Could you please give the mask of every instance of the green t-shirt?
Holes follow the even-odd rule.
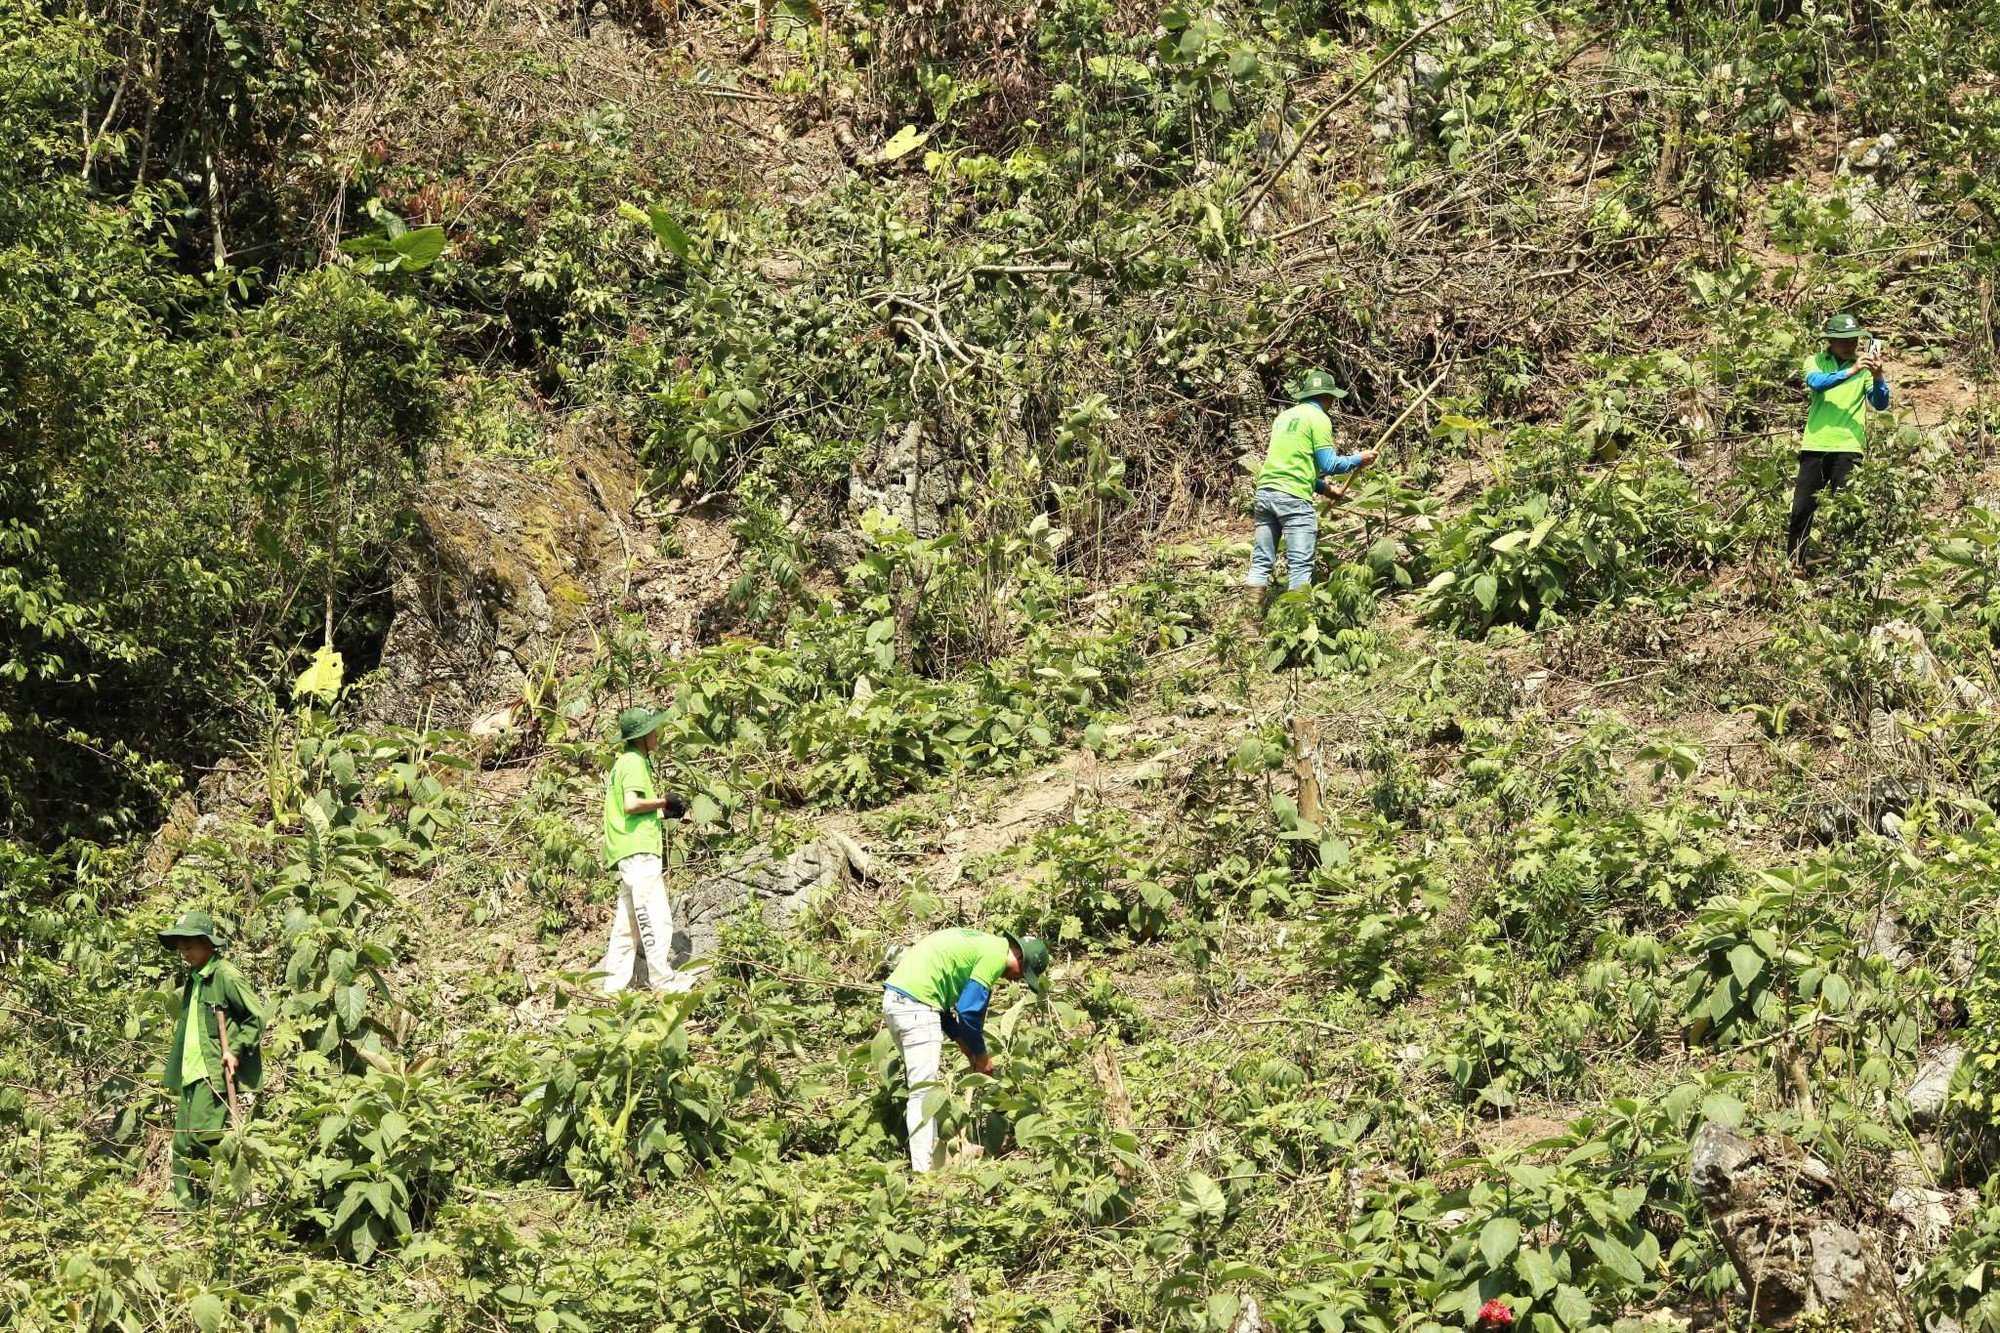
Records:
[[[1864,452],[1866,398],[1873,377],[1865,372],[1858,372],[1825,390],[1811,390],[1808,420],[1800,448],[1807,451],[1855,453]],[[1830,353],[1823,351],[1807,359],[1803,368],[1806,374],[1839,372],[1844,367]]]
[[[626,857],[643,854],[661,855],[663,847],[660,815],[657,811],[634,815],[625,814],[624,804],[626,792],[637,792],[643,800],[657,799],[648,757],[638,749],[629,746],[618,753],[607,782],[604,812],[605,829],[604,864],[611,868]]]
[[[205,1025],[213,1022],[213,1017],[201,1004],[201,984],[213,974],[220,960],[220,955],[212,955],[203,967],[189,974],[184,987],[180,1076],[183,1087],[210,1077],[202,1049],[202,1039]]]
[[[885,984],[920,1002],[946,1012],[956,1005],[967,980],[976,980],[991,989],[1004,974],[1010,959],[1010,946],[1006,937],[964,928],[951,928],[932,933],[908,948]]]
[[[1326,413],[1315,404],[1308,402],[1297,404],[1281,413],[1275,420],[1266,459],[1256,481],[1256,487],[1273,489],[1304,499],[1311,499],[1316,492],[1319,474],[1315,450],[1333,448],[1334,438],[1332,424]]]

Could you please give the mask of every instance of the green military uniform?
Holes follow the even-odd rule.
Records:
[[[206,1190],[195,1178],[193,1163],[206,1160],[228,1124],[223,1048],[215,1017],[219,1009],[226,1018],[230,1052],[238,1058],[235,1080],[239,1092],[262,1086],[261,1041],[264,1024],[263,1003],[242,973],[218,953],[187,977],[182,988],[179,1012],[165,1066],[165,1084],[178,1098],[172,1147],[175,1196],[183,1207],[193,1207],[205,1198]],[[204,912],[191,912],[157,938],[169,948],[177,938],[206,938],[213,944],[219,940],[214,921]]]

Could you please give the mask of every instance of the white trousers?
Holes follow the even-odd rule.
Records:
[[[655,990],[682,989],[671,963],[672,921],[660,855],[636,854],[622,858],[618,863],[621,885],[608,947],[596,970],[605,974],[601,984],[606,995],[626,990],[633,982],[636,957],[643,953],[650,987]]]
[[[943,1096],[938,1084],[941,1052],[944,1040],[939,1011],[894,991],[885,990],[883,1002],[884,1022],[897,1045],[904,1064],[909,1091],[906,1115],[910,1161],[913,1172],[928,1172],[932,1167],[936,1138],[935,1117]]]

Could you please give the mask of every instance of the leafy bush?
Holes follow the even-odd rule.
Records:
[[[2000,1012],[2000,933],[1989,928],[1982,931],[1971,975],[1962,993],[1966,1013],[1964,1073],[1959,1086],[1953,1089],[1955,1103],[1969,1112],[1983,1129],[2000,1132],[2000,1030],[1993,1025]]]
[[[1149,939],[1163,932],[1179,905],[1173,894],[1158,881],[1159,868],[1137,851],[1145,845],[1133,823],[1117,811],[1098,811],[1086,822],[1072,823],[1038,833],[1029,848],[1036,868],[1033,881],[1012,893],[1000,894],[992,908],[1017,929],[1037,933],[1058,941],[1102,940],[1111,937]]]
[[[1331,572],[1325,580],[1282,594],[1273,605],[1266,623],[1267,663],[1271,670],[1302,669],[1317,677],[1368,673],[1382,660],[1380,638],[1372,631],[1362,628],[1375,612],[1374,576],[1364,565],[1342,565]]]
[[[1549,984],[1534,987],[1518,1000],[1503,989],[1489,998],[1474,998],[1455,1018],[1449,1043],[1438,1055],[1438,1064],[1463,1100],[1485,1112],[1507,1114],[1526,1095],[1559,1096],[1574,1090],[1585,1073],[1582,1040],[1593,1018],[1589,1005],[1567,987]],[[1491,963],[1475,961],[1467,969],[1476,993],[1490,990]]]
[[[466,768],[465,761],[437,749],[438,736],[341,734],[324,715],[307,714],[289,754],[276,741],[266,767],[275,810],[298,819],[299,831],[274,834],[281,865],[260,905],[281,911],[286,949],[280,1012],[296,1020],[305,1047],[330,1056],[347,1043],[379,1052],[388,1036],[384,1008],[390,996],[384,972],[396,956],[397,936],[383,921],[401,905],[387,886],[392,865],[421,866],[433,859],[437,837],[457,826],[456,798],[439,776]]]
[[[570,1009],[558,1028],[559,1041],[534,1055],[521,1106],[532,1133],[531,1165],[586,1193],[602,1196],[640,1184],[675,1179],[726,1151],[738,1131],[726,1114],[727,1102],[712,1084],[713,1073],[690,1059],[685,1022],[698,1001],[693,994],[663,997],[627,990],[610,1010]]]
[[[1500,623],[1537,629],[1589,607],[1666,594],[1690,573],[1708,569],[1729,546],[1731,533],[1722,526],[1712,503],[1699,495],[1689,477],[1666,461],[1647,460],[1618,465],[1593,478],[1568,477],[1571,489],[1538,491],[1527,479],[1505,482],[1488,490],[1468,512],[1435,527],[1425,552],[1428,565],[1438,571],[1425,589],[1425,609],[1432,620],[1463,632],[1482,632]]]
[[[1683,933],[1682,943],[1690,958],[1682,980],[1681,1007],[1690,1040],[1732,1044],[1802,1023],[1855,1033],[1872,1060],[1914,1051],[1920,1034],[1915,1017],[1898,999],[1893,965],[1880,955],[1863,956],[1854,940],[1830,917],[1830,903],[1851,911],[1856,884],[1839,863],[1822,863],[1797,870],[1758,873],[1740,894],[1723,894],[1702,905]]]
[[[1370,843],[1325,867],[1315,888],[1321,922],[1320,950],[1335,985],[1349,989],[1384,1007],[1404,999],[1424,978],[1427,968],[1423,947],[1431,921],[1448,899],[1425,858],[1397,857]]]
[[[1486,910],[1520,943],[1554,969],[1567,967],[1588,952],[1596,930],[1627,930],[1661,922],[1668,913],[1688,908],[1719,893],[1734,878],[1730,856],[1713,838],[1720,821],[1691,808],[1676,806],[1666,811],[1617,810],[1586,815],[1559,809],[1543,812],[1513,835],[1507,868],[1486,893]]]
[[[1994,1197],[2000,1190],[2000,1177],[1994,1177],[1982,1189],[1978,1205],[1950,1234],[1942,1251],[1929,1259],[1917,1276],[1911,1292],[1911,1305],[1920,1318],[1929,1322],[1945,1316],[1967,1328],[1989,1328],[2000,1322],[2000,1287],[1993,1282],[1994,1264],[2000,1260],[2000,1204]]]
[[[739,784],[744,775],[792,802],[834,800],[873,805],[946,772],[1002,773],[1050,752],[1059,734],[1087,723],[1128,690],[1141,637],[1131,628],[1096,637],[1054,630],[1038,635],[1015,657],[976,663],[963,679],[937,681],[897,667],[895,623],[843,613],[792,622],[781,647],[733,642],[706,649],[659,671],[658,686],[672,693],[671,721],[661,734],[672,753],[686,760],[707,759],[711,774],[724,760]],[[727,798],[729,784],[710,777],[710,794]],[[784,750],[773,752],[773,737],[784,737]]]
[[[367,1070],[358,1077],[301,1070],[273,1111],[273,1119],[293,1125],[313,1147],[286,1181],[278,1213],[322,1236],[342,1254],[366,1265],[378,1253],[406,1245],[451,1198],[455,1179],[491,1152],[496,1118],[469,1089],[427,1061],[415,1066],[370,1053]]]

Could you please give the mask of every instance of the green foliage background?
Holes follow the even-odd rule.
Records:
[[[1471,4],[1450,15],[1399,4],[780,4],[740,9],[0,0],[0,1177],[0,1303],[14,1328],[1228,1328],[1248,1295],[1280,1329],[1453,1329],[1503,1295],[1530,1331],[1635,1328],[1654,1310],[1745,1318],[1735,1276],[1685,1186],[1687,1140],[1709,1119],[1792,1136],[1863,1200],[1896,1176],[1982,1191],[1912,1271],[1916,1308],[1996,1328],[1992,895],[2000,528],[1989,473],[2000,17],[1993,5]],[[524,751],[499,757],[460,732],[360,722],[420,507],[442,464],[480,454],[559,466],[562,425],[592,414],[621,421],[648,495],[727,518],[741,556],[702,643],[676,657],[615,606],[594,606],[572,670],[524,691]],[[589,1003],[575,973],[608,893],[588,827],[607,715],[637,696],[672,700],[666,772],[693,804],[682,878],[850,811],[885,857],[928,866],[1035,768],[1115,769],[1132,799],[1073,800],[1000,849],[818,904],[794,933],[737,924],[700,994]],[[962,1077],[942,1114],[946,1139],[980,1149],[943,1178],[909,1179],[873,992],[888,945],[961,917],[1045,932],[1063,963],[1047,996],[1006,996],[995,1077]],[[161,1211],[158,1069],[177,979],[151,932],[186,904],[215,909],[273,1004],[272,1090],[220,1153],[209,1211]],[[1279,386],[1311,364],[1346,383],[1349,444],[1384,447],[1330,523],[1326,578],[1250,626],[1236,603],[1243,473]],[[1884,330],[1903,378],[1855,487],[1823,508],[1810,581],[1778,569],[1801,361],[1836,308]],[[848,513],[850,472],[909,425],[942,493],[928,527]],[[1920,1143],[1901,1094],[1924,1051],[1969,1017],[1968,1053],[1943,1130]],[[225,757],[246,783],[154,860],[147,841],[176,798]],[[343,699],[294,699],[288,683],[327,644],[362,682]],[[1835,166],[1857,138],[1890,164],[1874,196]],[[1881,629],[1922,631],[1927,665]]]

